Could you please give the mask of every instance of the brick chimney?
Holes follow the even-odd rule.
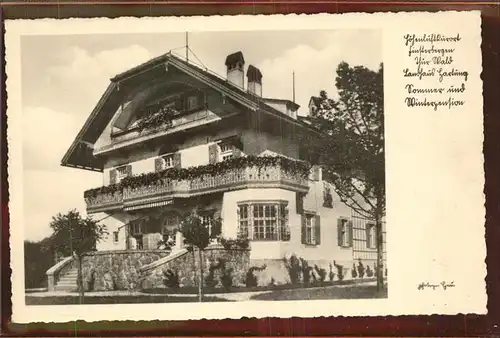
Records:
[[[247,72],[248,86],[248,91],[258,96],[262,96],[262,74],[259,69],[252,65],[251,64],[248,68]]]
[[[225,64],[227,68],[227,79],[229,82],[242,89],[244,88],[244,69],[245,61],[242,52],[238,50],[238,52],[228,55],[226,58]]]

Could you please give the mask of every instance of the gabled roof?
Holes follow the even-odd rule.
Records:
[[[61,161],[61,165],[66,166],[98,171],[102,171],[102,164],[93,154],[93,146],[113,117],[128,92],[122,88],[129,82],[140,83],[133,78],[151,75],[165,70],[166,65],[173,67],[224,94],[230,99],[244,106],[253,111],[258,111],[278,117],[300,126],[311,129],[306,123],[292,118],[276,109],[266,104],[265,100],[234,85],[207,69],[203,69],[176,56],[169,52],[119,74],[112,78],[110,84],[100,99]],[[238,56],[239,52],[231,55]]]
[[[314,106],[318,107],[319,106],[321,102],[321,98],[316,96],[311,96],[309,103],[309,107],[313,102]]]
[[[285,99],[267,98],[263,98],[261,99],[265,102],[272,102],[284,104],[288,107],[293,109],[294,110],[298,110],[300,107],[300,105],[290,100]]]

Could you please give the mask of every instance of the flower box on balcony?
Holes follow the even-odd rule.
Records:
[[[309,164],[281,157],[262,157],[248,156],[202,166],[187,168],[174,168],[163,171],[128,177],[122,180],[118,185],[98,188],[85,192],[88,207],[98,205],[106,206],[108,202],[112,204],[140,199],[153,199],[160,196],[165,198],[186,197],[220,191],[253,187],[282,187],[303,192],[308,191],[308,184],[307,179],[310,168]],[[119,196],[115,194],[119,191]]]

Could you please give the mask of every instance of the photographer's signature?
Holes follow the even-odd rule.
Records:
[[[438,284],[435,284],[427,282],[423,282],[418,285],[418,290],[432,289],[433,290],[439,289],[446,290],[450,288],[454,288],[455,286],[454,281],[450,282],[446,282],[444,281]]]

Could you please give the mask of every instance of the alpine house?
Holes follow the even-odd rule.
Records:
[[[225,239],[247,239],[249,243],[249,265],[265,263],[268,267],[294,254],[326,269],[334,262],[344,267],[345,275],[360,260],[373,267],[376,261],[375,226],[369,222],[352,216],[351,210],[341,202],[329,183],[323,179],[320,164],[309,165],[310,153],[300,145],[300,136],[316,132],[297,114],[299,107],[294,101],[263,97],[263,75],[257,67],[246,64],[242,52],[231,53],[225,60],[227,75],[223,77],[169,52],[114,77],[62,160],[62,166],[102,172],[102,186],[88,190],[84,194],[88,213],[104,219],[110,234],[107,240],[98,244],[97,252],[157,252],[168,240],[172,247],[170,253],[158,259],[166,262],[182,255],[184,240],[178,229],[184,215],[194,210],[213,231]],[[218,220],[220,227],[212,226]]]

